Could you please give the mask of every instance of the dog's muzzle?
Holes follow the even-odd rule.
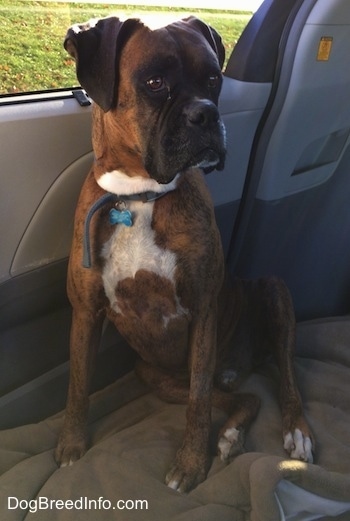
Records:
[[[205,99],[198,99],[183,108],[183,114],[186,120],[186,125],[202,133],[199,142],[202,147],[194,155],[190,166],[201,167],[206,174],[215,169],[222,170],[224,167],[226,152],[226,142],[225,129],[223,124],[217,107],[212,101]]]
[[[161,184],[168,184],[177,174],[192,168],[200,168],[206,173],[210,172],[215,169],[222,170],[224,166],[226,153],[225,140],[225,130],[216,104],[209,99],[196,97],[188,99],[184,100],[173,104],[164,117],[157,122],[157,127],[148,139],[144,163],[151,177]]]

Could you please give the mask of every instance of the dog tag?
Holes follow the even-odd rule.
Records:
[[[124,225],[129,227],[133,225],[131,212],[129,210],[125,210],[111,209],[109,213],[109,220],[110,224],[114,225],[117,224],[124,224]]]

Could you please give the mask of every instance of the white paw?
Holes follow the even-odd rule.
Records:
[[[291,458],[296,459],[310,463],[314,462],[313,461],[312,448],[312,442],[309,436],[304,436],[300,429],[295,429],[293,433],[289,432],[284,436],[284,449],[289,453]]]
[[[233,427],[230,427],[220,434],[218,445],[218,451],[220,458],[223,462],[227,462],[231,460],[235,456],[243,452],[243,432]]]
[[[179,491],[179,489],[180,481],[178,480],[172,479],[174,480],[169,481],[167,484],[168,487],[174,490]]]
[[[65,462],[61,463],[60,468],[63,468],[68,466],[72,466],[74,463],[75,462],[71,459],[70,458],[69,462]]]
[[[192,464],[189,458],[186,459],[187,465],[182,463],[179,456],[178,461],[169,471],[165,478],[165,483],[172,489],[182,493],[187,492],[195,487],[200,483],[205,480],[209,466],[210,461],[208,456],[206,453],[204,457],[196,460],[192,460]]]

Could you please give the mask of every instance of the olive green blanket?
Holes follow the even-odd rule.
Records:
[[[137,521],[307,521],[320,518],[350,521],[350,319],[344,318],[299,323],[296,364],[297,374],[306,414],[317,439],[315,465],[289,460],[283,450],[280,415],[277,399],[278,389],[278,374],[273,364],[267,364],[244,384],[244,388],[259,394],[262,401],[261,410],[246,439],[246,452],[226,467],[215,457],[207,480],[190,493],[183,496],[165,486],[164,477],[182,440],[185,423],[185,406],[163,403],[145,388],[132,373],[91,397],[90,424],[91,448],[81,460],[72,466],[58,469],[54,461],[53,453],[62,420],[62,413],[40,423],[0,432],[0,519],[6,521],[32,520],[37,521]],[[216,434],[225,418],[223,413],[213,409],[213,448]]]

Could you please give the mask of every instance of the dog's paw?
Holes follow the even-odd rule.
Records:
[[[311,437],[308,433],[306,434],[296,427],[293,432],[287,432],[284,436],[284,448],[289,454],[291,458],[300,460],[309,463],[313,463],[313,445]]]
[[[203,469],[185,469],[175,464],[172,468],[168,473],[165,480],[166,484],[172,489],[182,493],[187,492],[196,487],[200,483],[206,479],[207,471]]]
[[[235,457],[244,452],[244,434],[242,429],[238,429],[234,427],[228,427],[221,430],[219,435],[218,444],[218,454],[223,462],[228,463],[234,459]]]
[[[168,486],[173,489],[183,493],[195,488],[197,485],[205,480],[209,469],[210,463],[209,455],[200,456],[199,454],[190,454],[186,457],[186,452],[180,449],[177,454],[175,463],[166,476],[165,481]]]
[[[60,436],[54,457],[56,462],[59,467],[63,467],[70,466],[84,455],[87,450],[87,437],[83,433],[79,432],[74,434],[72,433],[66,434],[64,433]]]

